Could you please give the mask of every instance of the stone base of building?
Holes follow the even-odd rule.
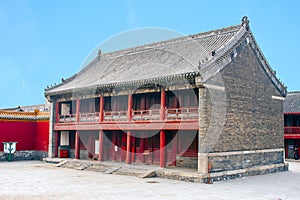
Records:
[[[176,180],[192,182],[201,183],[206,183],[207,181],[208,174],[205,175],[197,173],[197,169],[189,169],[177,167],[160,168],[156,165],[152,165],[136,164],[128,165],[124,163],[109,161],[101,162],[93,160],[82,160],[67,158],[69,159],[51,158],[45,158],[44,161],[54,163],[62,163],[57,165],[58,167],[62,167],[75,169],[95,171],[104,173],[135,176],[139,177],[143,177],[144,174],[151,172],[154,176],[162,178],[166,178]],[[259,175],[277,172],[286,171],[288,170],[288,164],[282,163],[278,164],[259,166],[251,167],[243,169],[210,173],[210,181],[213,182],[218,181],[222,181],[249,176]]]
[[[224,181],[232,179],[244,177],[249,176],[261,175],[271,173],[287,171],[288,169],[288,164],[284,163],[280,164],[268,165],[264,166],[254,167],[244,169],[228,171],[219,172],[210,174],[210,182],[220,181]],[[181,171],[181,172],[173,170],[165,170],[161,169],[156,171],[157,178],[158,177],[167,178],[169,179],[201,183],[207,183],[208,179],[208,175],[205,175],[197,173],[185,172]]]
[[[27,151],[17,151],[13,154],[12,159],[12,161],[29,160],[42,160],[48,156],[48,153],[43,151],[29,150]],[[0,161],[6,161],[8,155],[6,153],[2,152],[0,152]]]
[[[238,178],[249,176],[260,175],[278,172],[288,171],[288,164],[286,163],[282,163],[280,164],[266,165],[264,166],[252,167],[244,169],[235,170],[231,171],[228,171],[213,173],[210,174],[210,182],[227,180]],[[205,178],[203,178],[203,182],[207,182],[207,177]]]
[[[254,167],[265,166],[270,166],[276,164],[280,164],[284,163],[284,149],[278,148],[280,149],[272,149],[254,150],[240,151],[224,152],[210,153],[206,154],[208,161],[211,165],[211,172],[216,172],[229,171],[246,169]]]

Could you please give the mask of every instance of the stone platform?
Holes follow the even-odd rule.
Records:
[[[129,165],[122,162],[118,162],[108,161],[101,162],[94,160],[82,160],[72,159],[48,158],[44,158],[45,162],[56,164],[57,167],[69,168],[73,169],[95,171],[110,174],[128,175],[133,176],[145,178],[154,177],[154,176],[162,178],[192,182],[205,183],[207,182],[207,175],[199,174],[196,169],[173,167],[161,168],[158,166],[154,165],[138,164],[134,163]],[[280,164],[266,165],[257,167],[253,167],[249,168],[230,171],[216,172],[210,174],[210,182],[219,181],[233,179],[248,176],[259,175],[271,173],[288,170],[288,164],[284,163],[285,164]]]

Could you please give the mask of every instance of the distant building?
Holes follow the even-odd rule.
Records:
[[[66,156],[77,159],[93,158],[100,161],[111,160],[120,162],[153,164],[161,167],[172,166],[197,168],[199,173],[204,175],[208,174],[208,163],[211,163],[211,172],[218,176],[236,177],[286,170],[284,162],[283,119],[283,100],[286,95],[286,88],[277,78],[260,49],[249,27],[248,20],[244,17],[242,23],[235,26],[146,45],[98,55],[91,63],[78,73],[56,86],[46,89],[45,95],[52,103],[50,125],[54,129],[50,132],[49,157],[59,157],[61,148],[65,150],[62,157]]]
[[[298,153],[299,156],[300,154],[300,149],[299,151],[300,143],[300,91],[295,91],[297,92],[289,92],[286,97],[284,101],[284,128],[285,150],[285,157],[288,158],[294,158],[294,153]]]
[[[49,119],[50,117],[49,112],[44,112],[45,105],[37,105],[33,106],[29,106],[12,108],[0,109],[0,160],[5,160],[3,149],[3,142],[17,142],[16,149],[17,150],[12,160],[25,160],[40,159],[44,157],[47,157],[49,140]]]

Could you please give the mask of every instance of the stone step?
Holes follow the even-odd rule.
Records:
[[[77,168],[77,170],[83,170],[91,166],[93,164],[91,163],[87,163]]]
[[[114,168],[110,168],[103,173],[107,174],[111,174],[115,172],[121,168],[122,167],[112,167]]]
[[[55,167],[61,167],[69,162],[65,160],[66,161],[63,161],[55,165]]]

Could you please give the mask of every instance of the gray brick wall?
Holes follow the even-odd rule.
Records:
[[[283,148],[283,100],[272,99],[272,96],[281,96],[267,75],[263,70],[249,45],[246,45],[232,62],[221,71],[226,93],[226,116],[225,123],[221,132],[214,131],[211,122],[212,118],[218,118],[225,113],[214,114],[208,113],[210,120],[211,134],[218,138],[214,138],[215,141],[209,140],[212,144],[208,152],[222,152],[246,150],[265,149]],[[207,89],[208,93],[207,97],[207,101],[213,104],[215,100],[210,97],[220,93],[214,93],[212,89]],[[209,84],[222,85],[217,78],[209,80]]]

